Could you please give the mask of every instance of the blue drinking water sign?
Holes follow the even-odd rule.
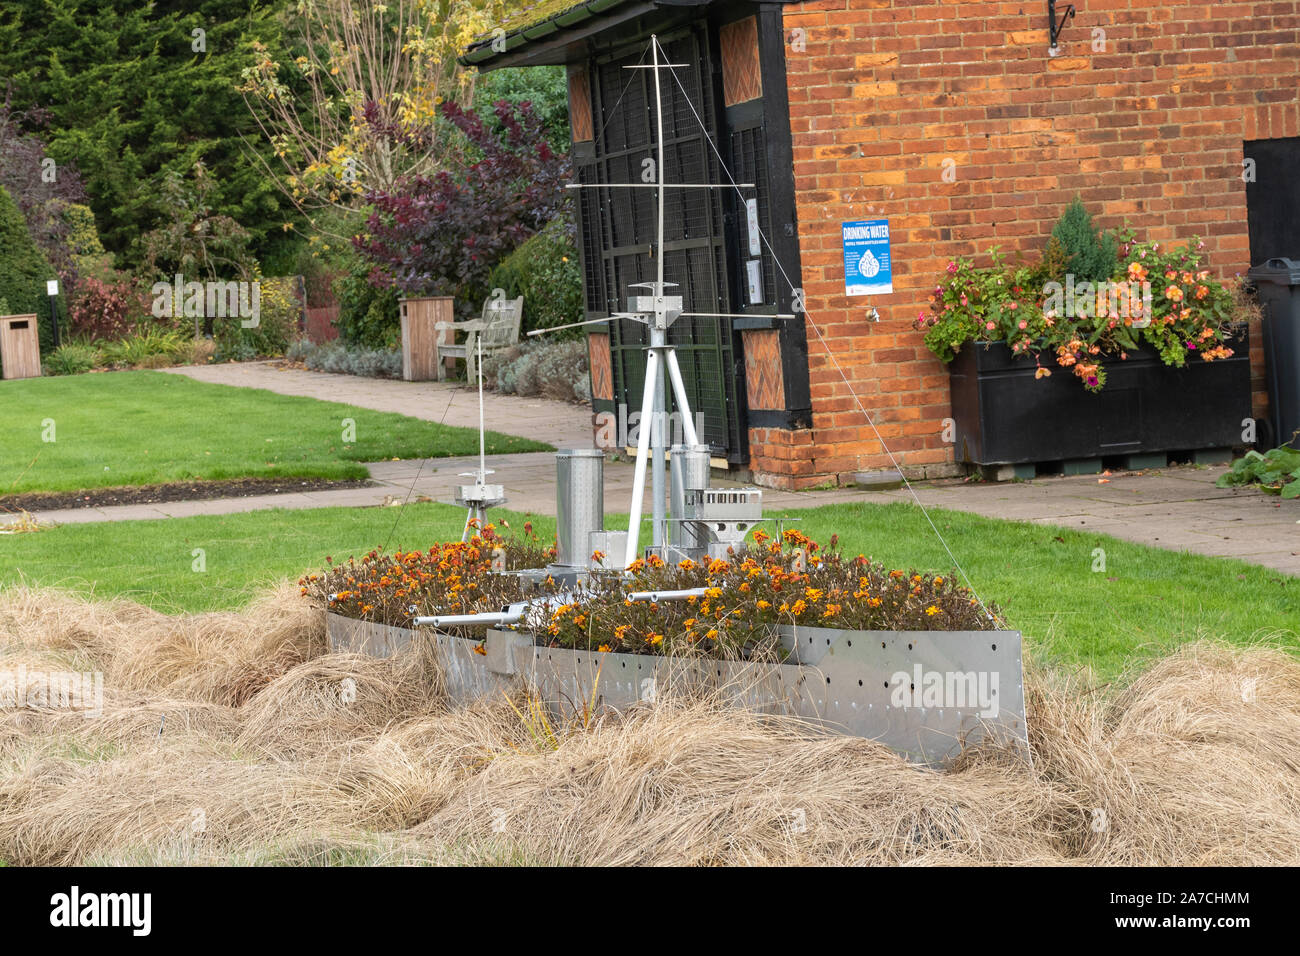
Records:
[[[848,296],[885,294],[892,293],[892,271],[890,251],[889,224],[887,219],[842,223],[842,238],[845,268],[845,289]]]

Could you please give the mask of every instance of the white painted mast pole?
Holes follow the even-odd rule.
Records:
[[[481,332],[476,338],[477,362],[476,361],[478,384],[480,465],[479,474],[479,484],[483,485],[486,481],[485,452],[485,432],[483,386],[483,380],[481,340]]]
[[[654,389],[657,385],[659,353],[652,349],[648,356],[639,430],[637,454],[624,564],[625,569],[638,559],[639,533],[645,485],[645,473],[648,462],[647,452],[651,434],[648,424],[648,418],[653,408]]]
[[[665,169],[664,133],[657,36],[651,35],[657,125],[657,180],[658,218],[656,256],[657,278],[654,292],[656,297],[655,315],[650,337],[651,349],[658,352],[659,364],[663,365],[664,347],[667,343],[667,323],[663,308],[663,298],[666,293],[664,282]],[[667,544],[664,475],[666,405],[664,384],[667,376],[661,373],[654,382],[654,413],[652,425],[652,494],[653,500],[652,545],[660,549]],[[642,428],[648,425],[643,417]]]
[[[673,389],[678,405],[678,411],[682,418],[683,437],[685,444],[692,445],[701,444],[696,431],[691,409],[674,348],[666,351],[666,362],[668,377]]]

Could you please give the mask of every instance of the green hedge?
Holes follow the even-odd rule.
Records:
[[[582,281],[578,254],[569,237],[567,224],[557,218],[507,256],[492,272],[490,282],[493,288],[503,289],[507,298],[524,297],[523,331],[553,327],[580,321],[584,317]],[[581,338],[586,332],[579,328],[556,333],[547,337],[568,338]]]
[[[55,271],[29,235],[24,218],[7,191],[0,186],[0,314],[37,314],[39,318],[40,349],[43,356],[53,348],[53,335],[50,317],[50,301],[46,294],[46,282],[56,276]],[[59,300],[60,312],[64,311],[61,289]]]
[[[333,289],[340,307],[340,314],[335,323],[347,344],[362,348],[379,350],[392,348],[400,344],[400,316],[397,292],[392,289],[377,289],[367,282],[368,270],[362,266],[334,281]]]

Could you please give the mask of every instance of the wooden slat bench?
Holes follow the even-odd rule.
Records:
[[[467,367],[467,380],[473,384],[477,376],[477,354],[480,344],[484,353],[517,344],[519,340],[523,309],[523,296],[511,300],[490,298],[485,302],[481,319],[458,322],[438,322],[435,327],[439,333],[439,341],[435,346],[435,362],[438,380],[445,380],[446,372],[445,358],[465,358]],[[466,333],[465,341],[459,344],[455,343],[456,333]]]

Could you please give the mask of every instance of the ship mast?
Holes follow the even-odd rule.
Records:
[[[665,147],[660,70],[687,66],[660,61],[661,48],[656,35],[650,36],[652,62],[624,67],[653,70],[656,125],[655,181],[651,183],[570,183],[565,188],[655,188],[657,192],[657,228],[652,253],[656,261],[656,277],[653,282],[633,283],[632,289],[645,289],[650,293],[629,295],[629,310],[598,319],[527,333],[533,335],[564,328],[628,319],[647,325],[649,337],[633,488],[623,566],[630,566],[640,555],[640,536],[647,467],[652,464],[652,546],[657,550],[666,549],[670,539],[663,472],[666,458],[666,424],[665,385],[671,386],[681,420],[684,443],[691,446],[700,444],[675,349],[668,341],[668,330],[679,317],[742,318],[744,313],[684,312],[682,296],[667,294],[677,284],[664,281],[665,205],[667,189],[753,189],[753,183],[666,183]],[[793,314],[775,316],[779,318],[794,318]]]

